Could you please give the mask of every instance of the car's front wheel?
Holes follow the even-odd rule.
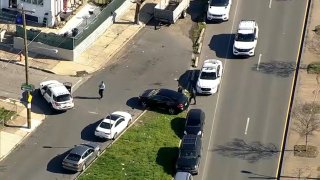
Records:
[[[175,112],[175,109],[171,108],[169,108],[168,112],[170,112],[168,113],[172,115],[175,114],[176,110]]]
[[[116,139],[118,134],[116,132],[113,137],[113,141],[114,140]]]
[[[142,101],[141,104],[142,108],[146,108],[147,107],[147,103],[144,101]]]
[[[82,171],[84,171],[86,169],[86,165],[85,163],[82,167]]]

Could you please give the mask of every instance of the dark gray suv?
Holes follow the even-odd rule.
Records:
[[[68,170],[75,171],[82,171],[86,169],[87,165],[89,165],[94,159],[100,155],[100,148],[98,144],[96,143],[87,143],[89,144],[84,144],[76,145],[64,159],[62,163],[63,168]]]

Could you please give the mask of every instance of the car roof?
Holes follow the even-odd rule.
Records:
[[[90,147],[82,144],[78,145],[77,145],[71,150],[70,154],[76,154],[82,156],[84,152],[85,152],[89,149],[92,149]]]
[[[255,21],[251,20],[244,20],[240,21],[238,29],[238,33],[245,34],[249,34],[253,33],[256,25]]]
[[[167,89],[159,89],[159,93],[158,91],[157,95],[169,97],[174,99],[178,99],[183,96],[183,94],[173,90]]]
[[[187,178],[192,175],[188,172],[177,172],[174,178],[174,180],[189,180]]]
[[[50,80],[48,81],[43,82],[39,85],[46,86],[47,86],[55,96],[63,95],[67,94],[71,94],[70,93],[66,87],[61,83],[55,80]]]
[[[218,65],[222,64],[221,61],[214,59],[207,59],[209,60],[205,60],[201,71],[204,72],[217,72],[217,69]]]
[[[182,139],[181,146],[181,148],[186,149],[195,149],[196,147],[197,141],[199,137],[196,135],[190,134],[186,134],[188,135],[184,135]]]
[[[201,122],[199,121],[203,120],[204,116],[204,112],[200,109],[191,109],[188,111],[187,118],[188,122],[190,119],[193,121]]]

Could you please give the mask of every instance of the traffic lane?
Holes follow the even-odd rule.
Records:
[[[215,177],[221,179],[239,179],[243,178],[241,172],[243,170],[249,170],[253,172],[264,174],[271,176],[274,175],[277,165],[277,155],[276,151],[280,148],[287,104],[291,84],[288,82],[273,81],[273,75],[259,74],[252,72],[247,75],[239,73],[233,75],[243,76],[244,82],[241,82],[255,91],[248,90],[240,86],[236,87],[229,84],[237,84],[239,79],[234,76],[231,78],[224,77],[229,83],[224,84],[221,89],[221,97],[216,116],[215,124],[218,128],[213,132],[210,147],[208,148],[209,154],[207,161],[208,174],[207,177]],[[246,79],[251,76],[250,80],[257,78],[264,78],[263,83],[255,82],[249,83]],[[271,153],[263,152],[268,150],[274,148],[275,153]],[[261,150],[255,154],[255,149]],[[267,80],[271,83],[266,83]],[[237,151],[230,150],[237,149]]]
[[[26,82],[25,75],[25,67],[23,66],[13,64],[0,61],[0,75],[1,79],[0,88],[0,96],[16,99],[20,99],[22,96],[21,84]],[[75,84],[83,78],[79,77],[62,76],[44,72],[40,70],[29,68],[29,83],[35,85],[36,88],[38,88],[41,81],[50,80],[54,79],[63,82],[70,82],[74,84]]]
[[[74,93],[76,105],[74,109],[63,114],[55,116],[49,116],[41,126],[12,153],[0,163],[0,165],[6,169],[0,172],[0,176],[6,179],[73,179],[75,175],[68,173],[61,168],[61,161],[65,156],[67,151],[76,144],[88,140],[93,141],[92,136],[94,124],[109,113],[116,110],[126,110],[130,111],[133,105],[126,102],[130,99],[136,97],[147,88],[162,87],[174,89],[177,88],[177,83],[174,79],[184,74],[189,66],[191,55],[191,49],[192,45],[191,40],[179,31],[172,31],[171,27],[167,28],[163,28],[159,31],[155,31],[151,28],[147,27],[138,33],[138,34],[118,55],[114,62],[109,66],[98,72],[85,83],[80,86],[78,90]],[[101,100],[95,99],[98,95],[98,85],[103,79],[106,83],[105,97]],[[142,112],[136,107],[131,113],[135,114]]]
[[[283,109],[278,112],[284,114],[285,114],[286,108],[283,108]],[[245,117],[243,117],[244,121],[242,124],[246,124],[247,118]],[[242,76],[238,73],[237,74],[233,74],[235,75],[234,77]],[[289,85],[287,82],[287,87],[290,86],[291,88],[290,83],[291,82],[289,79]],[[288,58],[286,59],[292,60],[292,57],[294,57],[294,55]],[[287,105],[287,101],[286,101],[284,106],[280,106],[282,107],[286,107]],[[284,126],[281,126],[281,123],[280,126],[280,132],[284,130],[282,129],[281,128],[282,127]],[[285,92],[283,94],[285,95],[290,94]],[[300,40],[298,38],[298,40],[294,38],[296,42]],[[243,84],[247,84],[247,82],[243,82]],[[228,65],[230,64],[225,65],[230,69]],[[222,172],[218,170],[217,170],[216,172]],[[236,67],[237,70],[240,67]],[[228,132],[226,131],[220,131],[223,132]],[[226,76],[225,78],[224,76],[224,82],[225,80]],[[234,89],[235,89],[235,87],[231,87]],[[237,82],[233,83],[236,84],[237,84]],[[243,100],[239,101],[242,102],[243,102]],[[225,127],[228,128],[230,129],[230,127]],[[264,139],[265,139],[265,137],[261,138]],[[227,171],[226,173],[229,172],[231,171]],[[282,118],[280,119],[284,119],[286,118]],[[237,127],[236,125],[233,127]],[[232,128],[230,131],[232,132]],[[251,93],[247,93],[250,94],[251,96]],[[260,126],[261,128],[261,125],[257,125]],[[251,66],[250,63],[249,66]],[[248,68],[249,70],[251,69],[249,68]],[[220,126],[219,129],[221,129]],[[279,134],[283,135],[280,133],[279,133]],[[282,97],[281,94],[280,96]],[[289,98],[288,96],[287,99]],[[230,106],[225,106],[228,107]],[[248,108],[251,109],[253,108]],[[277,118],[272,118],[275,119]],[[278,127],[279,127],[279,126],[275,126]],[[237,137],[239,136],[234,136]],[[210,167],[212,166],[207,166]],[[298,32],[297,34],[299,34]],[[296,36],[295,34],[294,36]],[[275,40],[274,42],[276,42]],[[246,79],[248,79],[247,77]],[[272,87],[271,85],[270,87]],[[228,94],[230,94],[229,92]],[[244,97],[246,97],[245,95]],[[285,97],[284,99],[286,99]],[[263,102],[262,100],[261,102]],[[255,104],[257,104],[256,102]],[[236,105],[235,107],[237,107]],[[257,109],[259,109],[258,107]],[[277,139],[276,137],[275,139]],[[214,174],[213,172],[212,174]],[[216,177],[215,175],[214,177]],[[280,45],[281,47],[281,44]],[[226,75],[226,72],[225,73]],[[289,90],[288,91],[289,93]],[[230,111],[230,108],[229,109]],[[279,120],[279,117],[278,118]],[[281,140],[281,137],[280,138]],[[221,164],[220,165],[221,167]]]

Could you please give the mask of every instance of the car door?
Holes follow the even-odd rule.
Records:
[[[50,89],[48,88],[47,88],[44,94],[45,95],[43,95],[47,102],[51,103],[51,99],[52,93]]]
[[[175,106],[175,101],[167,97],[162,97],[163,104],[163,108],[167,109],[171,108]]]
[[[118,135],[122,130],[121,129],[121,125],[122,119],[121,118],[117,120],[114,126],[114,133],[113,134],[117,133]]]
[[[151,107],[161,108],[161,104],[163,103],[161,97],[162,96],[156,95],[151,97],[149,102]]]
[[[87,150],[87,158],[86,162],[91,162],[94,158],[95,157],[94,154],[94,149],[91,149],[91,148]]]

